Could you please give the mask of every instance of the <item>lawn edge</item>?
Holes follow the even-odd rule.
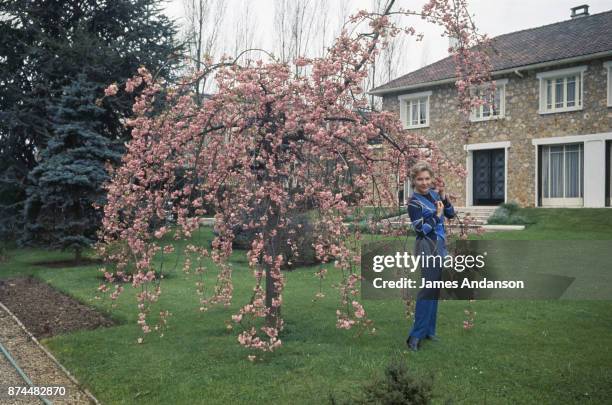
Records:
[[[8,308],[0,301],[0,308],[8,314],[21,328],[34,343],[38,347],[50,358],[67,377],[83,391],[94,404],[98,405],[102,405],[100,401],[82,384],[60,363],[50,351],[41,344],[38,340]]]

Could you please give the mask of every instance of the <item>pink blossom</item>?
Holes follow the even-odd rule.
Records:
[[[245,347],[267,353],[281,347],[283,293],[287,281],[282,269],[289,259],[278,251],[279,245],[285,243],[295,257],[304,257],[300,248],[305,231],[301,223],[294,225],[290,222],[308,206],[317,214],[308,225],[316,258],[331,265],[316,272],[320,298],[327,271],[337,272],[340,282],[334,285],[340,297],[336,320],[337,328],[374,332],[373,322],[358,300],[361,277],[355,272],[359,267],[361,230],[344,222],[352,212],[365,206],[392,206],[397,203],[397,184],[407,177],[412,161],[427,160],[436,171],[463,176],[466,170],[449,162],[435,143],[412,131],[404,130],[397,114],[387,111],[369,111],[363,84],[385,44],[398,34],[416,35],[414,28],[394,21],[411,17],[413,13],[399,9],[390,16],[361,11],[350,17],[347,28],[340,33],[323,58],[307,58],[299,54],[292,63],[258,61],[242,65],[225,56],[216,61],[208,57],[198,71],[180,78],[178,84],[170,84],[143,66],[125,83],[125,92],[135,93],[132,116],[125,122],[132,135],[120,167],[110,169],[111,179],[106,188],[109,202],[101,208],[105,214],[97,252],[116,267],[117,273],[105,272],[106,284],[119,281],[129,269],[139,312],[137,323],[144,333],[163,331],[169,315],[162,310],[159,320],[148,315],[160,302],[163,269],[177,265],[189,277],[214,277],[213,283],[196,284],[197,306],[202,313],[215,305],[231,306],[234,292],[232,255],[236,229],[254,229],[258,232],[245,256],[253,276],[252,293],[232,318],[238,331],[237,341]],[[472,27],[464,0],[445,1],[431,0],[420,10],[424,19],[456,35],[460,45],[453,50],[462,123],[455,136],[457,142],[464,143],[470,108],[479,102],[469,90],[488,81],[490,62],[478,46],[488,43]],[[182,242],[198,235],[208,206],[214,207],[215,237],[210,248]],[[194,99],[192,86],[206,70],[218,91],[204,102]],[[402,235],[407,230],[372,220],[368,224],[371,231],[391,236]],[[470,228],[468,220],[459,224],[459,237],[465,238]],[[383,137],[380,151],[370,145],[372,139]],[[104,89],[107,96],[118,92],[116,83]],[[108,293],[116,300],[123,289],[116,288]],[[176,244],[163,241],[170,232]],[[473,318],[463,326],[473,327]],[[158,230],[151,225],[162,222]],[[160,112],[160,97],[164,102]]]
[[[117,83],[114,83],[110,85],[104,90],[105,96],[112,96],[116,95],[118,91],[118,86],[115,84]]]

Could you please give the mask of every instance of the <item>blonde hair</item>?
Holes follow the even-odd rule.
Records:
[[[434,173],[432,168],[430,164],[424,161],[420,161],[416,163],[415,163],[410,170],[409,177],[410,177],[411,185],[414,189],[414,186],[415,180],[418,174],[423,171],[428,171],[430,175],[433,179]]]

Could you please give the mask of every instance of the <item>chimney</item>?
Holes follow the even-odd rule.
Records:
[[[585,4],[583,5],[582,5],[571,8],[571,18],[573,19],[581,17],[589,16],[589,14],[588,10],[589,6]]]

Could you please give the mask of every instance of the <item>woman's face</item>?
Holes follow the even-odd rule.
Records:
[[[422,194],[426,193],[429,189],[431,186],[431,182],[432,180],[429,171],[425,170],[423,170],[417,174],[414,180],[415,182],[414,186],[415,186],[416,191]]]

